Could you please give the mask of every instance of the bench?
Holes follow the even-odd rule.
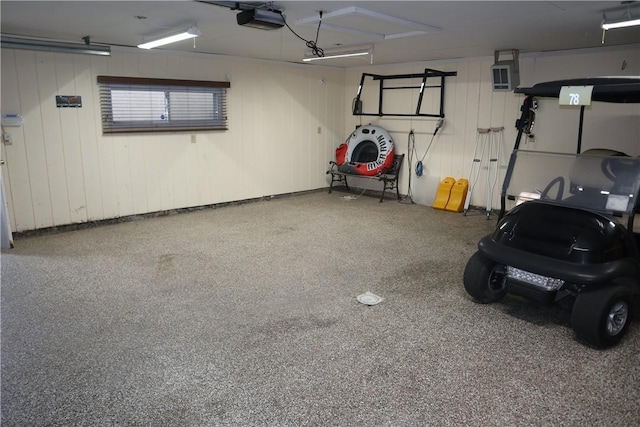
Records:
[[[348,176],[377,180],[383,183],[382,193],[380,198],[380,202],[383,201],[386,190],[396,189],[397,198],[400,200],[400,195],[398,185],[398,179],[404,157],[404,154],[395,154],[391,167],[386,173],[375,176],[366,176],[339,171],[336,162],[330,160],[330,168],[325,174],[331,174],[331,181],[329,189],[329,195],[332,191],[332,188],[335,182],[343,182],[349,192],[350,191],[347,180]]]

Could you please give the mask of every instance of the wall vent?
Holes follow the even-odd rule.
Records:
[[[520,84],[518,59],[519,51],[517,50],[508,50],[512,55],[513,59],[509,60],[500,60],[500,51],[496,50],[494,53],[494,63],[491,68],[493,91],[512,91]]]

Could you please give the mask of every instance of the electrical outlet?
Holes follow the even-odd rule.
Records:
[[[3,133],[2,136],[2,141],[7,145],[11,145],[12,143],[12,138],[10,133]]]
[[[193,133],[191,136],[191,143],[195,143],[197,142],[196,137],[195,133],[194,135]]]

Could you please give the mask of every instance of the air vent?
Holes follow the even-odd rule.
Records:
[[[519,84],[518,50],[510,50],[513,56],[513,60],[499,60],[501,51],[496,50],[494,53],[495,61],[491,68],[492,70],[492,82],[494,91],[513,91]]]

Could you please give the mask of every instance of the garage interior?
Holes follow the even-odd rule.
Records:
[[[524,96],[494,86],[491,67],[507,58],[517,64],[520,87],[551,80],[597,76],[640,76],[640,26],[603,31],[601,24],[640,16],[637,2],[206,2],[4,2],[0,3],[2,40],[1,76],[3,224],[1,287],[1,424],[8,425],[632,425],[639,424],[640,331],[636,322],[620,345],[601,351],[575,340],[568,311],[511,296],[497,304],[475,304],[463,289],[462,273],[480,238],[494,231],[497,215],[484,215],[489,203],[496,210]],[[226,89],[226,128],[214,130],[106,133],[99,79],[109,77],[223,82]],[[424,162],[420,177],[407,159],[399,177],[400,203],[392,192],[381,204],[375,182],[348,182],[353,191],[329,191],[328,169],[337,148],[358,125],[384,126],[394,140],[396,152]],[[479,130],[502,128],[497,185],[491,196],[483,169],[466,215],[431,208],[440,182],[447,177],[470,177]],[[586,112],[583,149],[607,147],[640,157],[640,105],[591,105]],[[442,96],[426,90],[423,105],[428,112],[443,107],[443,117],[415,114],[417,91],[392,90],[384,109],[402,114],[363,115],[352,112],[362,75],[407,76],[407,86],[419,86],[425,69],[450,73]],[[578,111],[567,107],[548,115],[557,100],[541,100],[526,150],[571,152],[575,146]],[[264,30],[240,24],[235,15],[253,10],[282,12],[287,24]],[[156,35],[196,26],[199,36],[148,51],[136,47]],[[360,97],[365,112],[379,107],[377,91]],[[378,305],[361,304],[356,298],[367,291],[383,298]],[[9,38],[42,44],[18,49]],[[355,50],[367,52],[360,56],[331,58]],[[66,51],[51,50],[51,42],[64,43]]]

